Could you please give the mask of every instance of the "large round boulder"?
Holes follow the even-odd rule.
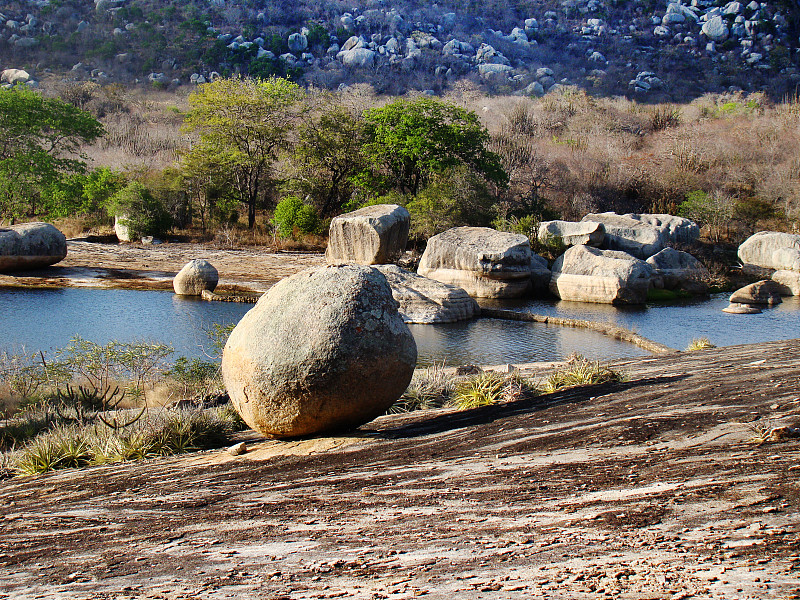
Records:
[[[217,286],[219,279],[219,275],[217,269],[206,260],[202,259],[194,259],[189,262],[178,272],[173,280],[173,287],[176,294],[182,295],[199,296],[205,290],[212,292]]]
[[[45,267],[56,263],[64,259],[67,254],[67,247],[65,235],[51,224],[42,222],[33,222],[0,228],[0,272],[6,272]]]
[[[366,265],[391,263],[405,250],[410,226],[410,215],[406,209],[397,204],[368,206],[333,218],[329,228],[329,238],[326,259],[329,264],[338,264],[345,263]]]
[[[401,316],[405,322],[421,324],[447,323],[470,319],[480,314],[480,309],[477,303],[466,291],[459,287],[442,283],[405,270],[395,265],[382,265],[376,267],[386,278],[391,288],[394,299],[398,302]]]
[[[465,289],[470,296],[482,298],[511,298],[523,296],[530,288],[532,252],[526,235],[501,232],[486,227],[457,227],[434,236],[429,239],[418,268],[418,273],[423,276]]]
[[[230,335],[223,352],[222,371],[225,385],[233,403],[247,424],[265,435],[278,438],[301,436],[356,427],[382,414],[403,394],[413,375],[417,356],[415,341],[398,312],[398,305],[385,278],[379,271],[365,266],[345,265],[303,271],[281,281],[271,288],[242,319]]]
[[[773,270],[800,270],[800,235],[768,231],[760,231],[751,236],[739,246],[738,255],[746,271]]]
[[[615,304],[644,304],[646,300],[653,269],[647,263],[623,252],[610,250],[602,250],[584,245],[571,247],[553,263],[550,287],[551,292],[563,300]]]

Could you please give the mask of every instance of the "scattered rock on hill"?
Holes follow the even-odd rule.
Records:
[[[532,255],[528,238],[524,235],[501,232],[486,227],[457,227],[434,236],[429,239],[418,268],[420,275],[465,289],[470,296],[486,298],[507,298],[520,297],[529,289],[530,283]]]
[[[399,311],[404,322],[424,324],[456,322],[473,318],[481,313],[477,302],[459,287],[442,283],[405,270],[395,265],[383,265],[376,267],[386,278],[391,288],[393,297],[399,304]]]
[[[396,259],[405,249],[408,237],[411,216],[405,208],[394,204],[369,206],[335,217],[331,222],[329,229],[329,241],[325,259],[331,264],[351,263],[367,265],[389,263]]]
[[[583,245],[571,247],[553,263],[550,289],[553,294],[564,300],[614,304],[641,304],[645,303],[652,273],[651,267],[643,261],[623,252],[611,250],[602,250]]]
[[[216,288],[219,278],[217,269],[206,260],[202,259],[194,259],[189,262],[178,272],[173,280],[173,287],[176,294],[183,295],[200,296],[204,290],[212,292]]]
[[[7,272],[48,266],[63,260],[67,254],[66,238],[58,229],[49,223],[39,222],[33,222],[5,227],[0,227],[0,272]]]
[[[356,427],[380,415],[402,395],[412,377],[417,358],[416,345],[410,332],[398,313],[398,305],[384,276],[378,270],[363,266],[346,265],[304,271],[281,281],[271,288],[243,318],[232,332],[223,352],[222,367],[224,382],[233,403],[249,426],[268,436],[291,437]]]

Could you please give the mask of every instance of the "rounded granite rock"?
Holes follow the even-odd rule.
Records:
[[[42,222],[32,222],[0,228],[0,272],[8,272],[49,266],[63,260],[67,254],[67,245],[65,235],[51,224]]]
[[[404,392],[413,374],[417,357],[416,342],[398,312],[398,305],[384,276],[376,270],[365,266],[345,265],[303,271],[281,281],[270,289],[242,319],[231,334],[223,352],[222,371],[226,388],[234,405],[249,426],[267,436],[281,438],[303,436],[358,427],[385,412]]]
[[[219,277],[217,269],[207,261],[203,259],[194,259],[185,265],[178,273],[173,280],[173,286],[175,293],[180,295],[199,296],[205,290],[213,292],[218,283]]]

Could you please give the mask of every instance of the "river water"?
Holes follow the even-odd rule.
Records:
[[[248,304],[210,302],[177,296],[169,291],[145,291],[106,289],[64,288],[60,289],[0,289],[0,349],[12,351],[49,351],[64,346],[76,335],[101,344],[114,340],[163,342],[174,346],[177,355],[202,358],[211,345],[207,332],[214,324],[236,323],[252,306]],[[507,302],[495,305],[529,312],[616,323],[673,348],[684,349],[693,338],[704,336],[720,346],[800,337],[800,298],[787,298],[783,304],[757,315],[729,315],[720,311],[728,304],[725,295],[710,300],[685,302],[678,304],[656,304],[635,308],[617,308],[607,305],[538,300]],[[479,318],[472,321],[438,325],[410,325],[411,330],[417,342],[420,367],[436,362],[450,365],[469,364],[497,364],[561,360],[574,351],[597,360],[646,355],[646,351],[595,332],[540,324]]]

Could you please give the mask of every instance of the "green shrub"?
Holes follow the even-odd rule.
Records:
[[[624,377],[621,373],[600,365],[599,361],[592,361],[580,355],[576,355],[570,359],[564,367],[551,374],[545,382],[544,389],[548,394],[566,388],[578,386],[623,381]]]
[[[296,230],[301,233],[315,233],[319,227],[319,218],[315,209],[311,206],[304,204],[297,196],[287,196],[276,206],[271,223],[277,227],[280,236],[285,238],[292,237]]]
[[[158,236],[162,237],[172,228],[172,220],[168,212],[160,201],[153,196],[145,186],[138,182],[132,182],[115,194],[109,201],[109,213],[119,218],[121,224],[128,227],[133,239],[139,239],[143,236]]]

